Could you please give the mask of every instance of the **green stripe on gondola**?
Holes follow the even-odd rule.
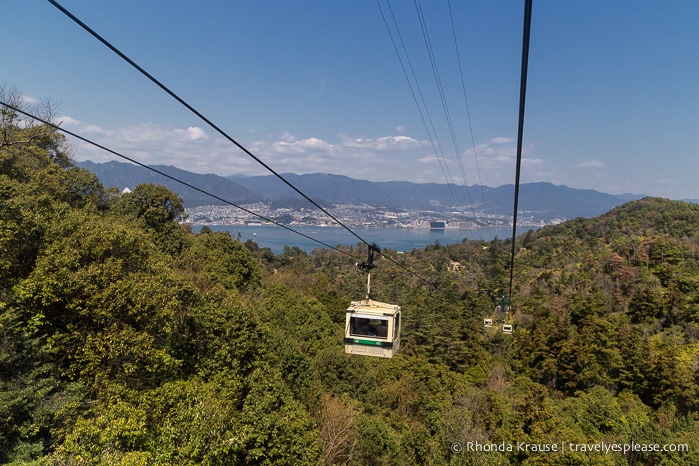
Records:
[[[374,346],[386,348],[392,348],[393,344],[392,342],[386,342],[382,341],[370,340],[355,338],[345,338],[345,344],[354,344],[370,346]]]

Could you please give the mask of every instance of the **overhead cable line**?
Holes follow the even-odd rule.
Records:
[[[476,215],[475,207],[461,155],[461,151],[445,93],[431,40],[429,34],[428,28],[420,0],[414,0],[414,3],[421,28],[423,37],[428,54],[439,95],[456,157],[464,184],[469,203],[475,219]],[[457,59],[460,70],[461,64],[457,47]],[[454,31],[453,24],[453,17],[449,8],[450,16],[452,19],[452,31]],[[462,75],[462,86],[465,95],[465,88]],[[469,116],[469,125],[470,123],[470,114]]]
[[[319,204],[308,196],[237,141],[182,98],[149,73],[99,34],[54,0],[46,0],[111,50],[155,84],[226,139],[233,144],[283,182],[338,224],[344,228],[360,241],[365,244],[370,244]]]
[[[448,0],[449,13],[452,31],[458,64],[462,90],[465,103],[467,119],[471,138],[479,185],[483,206],[484,212],[486,208],[486,203],[480,171],[477,153],[475,140],[466,90],[462,64],[458,44],[455,26],[451,4],[451,0]]]
[[[470,203],[473,204],[466,176],[460,156],[460,151],[453,123],[449,109],[434,51],[429,34],[427,25],[421,4],[419,0],[414,0],[414,3],[423,38],[428,55],[440,100],[451,139],[464,183]]]
[[[390,38],[402,70],[405,77],[429,139],[436,158],[439,164],[454,203],[458,204],[458,194],[455,188],[455,184],[445,158],[429,110],[427,106],[408,53],[389,0],[387,0],[388,9],[391,16],[407,62],[414,80],[416,88],[422,102],[422,108],[405,66],[392,32],[380,3],[380,0],[376,0],[377,5]],[[426,122],[429,121],[430,127]],[[445,160],[442,164],[442,158]],[[426,113],[427,121],[425,118]]]
[[[346,251],[332,246],[280,223],[236,204],[191,184],[138,161],[106,147],[98,143],[63,128],[58,125],[47,120],[31,114],[5,102],[0,101],[0,104],[11,110],[15,111],[73,137],[142,167],[185,186],[231,206],[241,210],[262,220],[269,222],[330,249],[343,253],[357,260],[357,258]]]
[[[386,0],[387,6],[403,51],[422,103],[422,108],[419,102],[395,40],[380,1],[376,0],[378,7],[407,82],[415,102],[443,174],[452,195],[455,205],[461,205],[460,197],[440,143],[428,108],[414,69],[398,23],[392,9],[390,0]],[[437,86],[442,105],[464,184],[474,218],[477,217],[475,206],[468,182],[455,130],[448,107],[446,97],[439,73],[425,18],[419,1],[414,1],[419,22]],[[423,113],[423,107],[432,128],[432,133],[425,120]],[[457,47],[456,49],[459,67],[461,70],[461,63]],[[432,137],[433,132],[439,148],[438,152]],[[481,195],[485,208],[485,200],[481,182]],[[462,87],[465,96],[465,86],[463,82],[463,73],[461,73]],[[466,99],[469,125],[471,127],[470,116]],[[471,129],[471,136],[474,141],[472,128]],[[478,177],[480,183],[480,172]],[[479,230],[478,235],[482,237]]]
[[[524,22],[523,31],[520,89],[517,147],[516,174],[515,179],[514,204],[512,238],[510,268],[509,291],[509,301],[511,304],[513,285],[515,250],[515,244],[517,221],[519,189],[522,154],[522,144],[524,127],[525,105],[529,49],[532,9],[532,0],[525,0]]]

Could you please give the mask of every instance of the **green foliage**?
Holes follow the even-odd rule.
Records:
[[[166,224],[180,217],[184,214],[184,206],[181,198],[164,186],[150,183],[141,183],[133,191],[123,195],[115,207],[116,210],[128,214],[144,219],[145,225],[156,230],[160,229]]]
[[[331,346],[338,347],[344,333],[341,328],[331,320],[325,307],[319,302],[312,298],[306,298],[286,288],[275,284],[265,287],[260,307],[263,310],[260,314],[261,319],[270,325],[274,333],[283,333],[286,338],[290,338],[301,345],[301,351],[313,355],[324,348]]]
[[[0,129],[0,462],[12,464],[275,464],[697,464],[699,426],[699,206],[651,198],[626,204],[597,219],[580,219],[526,233],[517,243],[511,313],[514,335],[483,330],[483,318],[492,315],[509,280],[509,241],[467,241],[447,247],[439,244],[400,255],[384,250],[398,263],[429,279],[427,284],[380,257],[372,281],[374,298],[403,306],[403,332],[400,352],[390,360],[344,354],[343,349],[344,316],[349,301],[364,298],[366,278],[356,272],[353,257],[363,256],[364,247],[348,248],[349,255],[319,249],[310,254],[291,246],[280,255],[207,228],[194,236],[176,222],[184,214],[181,200],[165,187],[146,184],[123,196],[101,186],[94,175],[71,164],[63,137],[3,110]],[[631,443],[687,443],[691,452],[634,452],[625,456],[573,450],[562,455],[523,451],[453,452],[451,444]]]
[[[182,199],[165,186],[148,183],[140,183],[132,192],[123,194],[119,200],[112,209],[115,214],[122,216],[128,216],[137,218],[142,226],[150,233],[160,249],[169,254],[178,254],[183,250],[186,239],[184,229],[174,221],[184,217],[184,207]]]
[[[242,408],[242,427],[236,440],[245,452],[245,463],[268,465],[320,464],[321,454],[321,442],[314,423],[309,414],[298,401],[294,400],[284,383],[279,371],[263,365],[251,374],[250,389]]]
[[[130,403],[123,401],[115,401],[111,403],[99,404],[83,417],[76,422],[62,446],[58,449],[57,454],[61,461],[67,461],[91,464],[147,464],[151,457],[145,450],[148,434],[146,427],[146,412]]]
[[[75,207],[81,207],[92,206],[103,209],[107,207],[109,198],[108,193],[101,184],[97,176],[86,169],[77,167],[72,167],[61,172],[61,183],[66,188],[65,200],[71,205]]]
[[[364,417],[360,419],[358,426],[358,434],[359,440],[353,451],[351,465],[392,465],[405,464],[403,459],[400,456],[399,444],[395,434],[393,434],[389,428],[380,418],[368,417]]]
[[[53,206],[42,206],[43,200],[35,198],[18,182],[0,174],[0,239],[0,285],[5,289],[9,288],[16,279],[26,276],[31,270],[37,257],[46,226],[54,211]]]
[[[260,274],[254,262],[254,258],[247,248],[237,240],[233,239],[228,232],[215,232],[204,230],[194,237],[191,244],[182,259],[184,266],[204,272],[197,275],[206,277],[207,282],[199,284],[200,288],[208,289],[218,285],[228,290],[236,289],[242,291],[251,290],[260,285]]]
[[[233,373],[220,372],[211,380],[205,381],[195,378],[186,381],[180,380],[167,383],[142,395],[143,402],[151,416],[148,420],[148,427],[152,434],[150,442],[158,462],[170,464],[240,464],[244,453],[236,442],[240,419],[239,406],[244,396],[244,382]]]

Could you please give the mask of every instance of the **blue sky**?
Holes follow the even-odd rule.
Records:
[[[454,135],[452,139],[413,1],[390,2],[399,29],[395,28],[386,0],[379,0],[396,42],[401,37],[408,55],[399,49],[405,68],[409,60],[417,81],[407,69],[414,91],[418,85],[426,105],[419,112],[376,1],[301,1],[61,0],[62,4],[279,172],[329,172],[363,179],[445,183],[445,177],[458,184],[497,186],[514,182],[523,10],[523,1],[451,0],[453,31],[447,0],[420,2]],[[675,198],[699,198],[699,1],[534,0],[524,143],[523,182],[543,181],[612,193],[639,193]],[[47,97],[60,104],[58,118],[66,128],[148,164],[164,164],[202,173],[257,175],[267,172],[46,2],[39,0],[0,0],[0,16],[6,19],[0,31],[0,82],[22,90],[28,102]],[[73,147],[75,160],[107,161],[112,157],[77,141]]]

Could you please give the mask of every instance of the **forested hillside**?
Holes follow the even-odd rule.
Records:
[[[527,233],[517,240],[514,272],[513,335],[483,329],[483,318],[491,314],[509,282],[509,241],[469,241],[446,247],[438,244],[405,254],[384,251],[427,282],[381,258],[372,277],[374,297],[403,307],[403,347],[393,360],[347,355],[342,348],[346,305],[365,296],[365,279],[353,265],[366,251],[358,246],[347,251],[352,256],[322,249],[310,254],[290,247],[282,255],[207,229],[193,235],[177,222],[183,212],[182,200],[162,185],[142,184],[124,196],[101,185],[94,174],[72,165],[63,136],[3,108],[0,132],[0,464],[23,464],[398,465],[447,464],[699,464],[699,205],[649,198],[625,204],[600,217],[573,221]]]

